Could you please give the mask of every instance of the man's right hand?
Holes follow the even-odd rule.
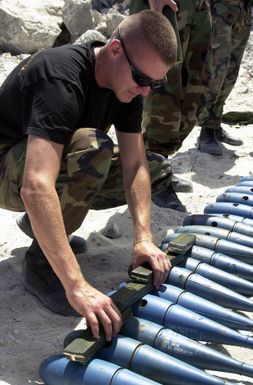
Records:
[[[111,298],[105,295],[90,285],[86,282],[69,290],[66,290],[67,299],[73,308],[79,313],[86,318],[87,324],[91,327],[92,333],[95,338],[99,338],[99,322],[104,330],[107,341],[111,341],[112,337],[116,335],[120,331],[122,324],[121,316],[119,311],[114,303]]]

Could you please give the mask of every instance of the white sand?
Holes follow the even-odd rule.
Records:
[[[42,360],[50,355],[62,352],[62,345],[64,338],[69,331],[82,326],[78,319],[62,317],[54,314],[47,310],[32,296],[23,289],[21,271],[24,254],[32,241],[17,228],[16,221],[18,214],[0,209],[0,226],[1,230],[0,249],[0,385],[17,385],[38,384],[42,383],[38,373],[38,368]],[[225,151],[223,156],[217,157],[201,153],[196,150],[196,143],[199,133],[199,127],[196,127],[173,158],[174,169],[177,174],[193,182],[194,189],[193,193],[179,194],[181,200],[186,206],[189,213],[203,213],[204,206],[215,201],[216,197],[228,187],[237,183],[240,176],[244,176],[252,171],[252,161],[253,125],[239,127],[224,125],[230,133],[241,137],[244,141],[243,146],[235,147],[224,145]],[[90,282],[102,291],[106,292],[114,288],[128,277],[126,273],[131,257],[132,224],[126,205],[118,208],[99,211],[90,211],[82,226],[76,233],[85,237],[88,242],[88,252],[78,257],[84,273]],[[246,52],[237,83],[226,105],[226,111],[234,110],[243,111],[252,109],[252,86],[253,82],[252,65],[252,36],[250,41],[251,49]],[[169,209],[160,209],[154,205],[152,209],[152,225],[156,241],[161,242],[166,230],[180,226],[185,215]],[[251,350],[237,347],[219,346],[218,348],[224,350],[233,357],[245,362],[253,364],[253,354]],[[102,231],[108,223],[117,223],[123,236],[114,240],[110,240],[102,235]],[[240,376],[218,373],[222,379],[229,379],[246,384],[253,384],[253,379]]]

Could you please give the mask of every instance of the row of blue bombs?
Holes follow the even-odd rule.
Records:
[[[53,356],[43,361],[40,367],[40,374],[47,385],[153,385],[157,384],[180,385],[210,385],[233,384],[203,371],[211,370],[235,373],[253,377],[253,366],[234,359],[205,345],[199,341],[241,346],[253,349],[253,337],[237,330],[253,332],[253,320],[235,311],[240,310],[253,312],[253,302],[249,297],[253,296],[253,177],[243,177],[238,184],[227,189],[224,194],[218,195],[216,203],[206,206],[204,215],[190,215],[185,218],[183,226],[176,229],[175,233],[166,235],[160,248],[166,250],[170,241],[179,235],[178,233],[188,232],[196,235],[195,245],[187,253],[183,263],[172,268],[166,283],[144,297],[132,307],[133,316],[123,327],[120,334],[96,353],[95,357],[85,364],[70,361],[63,355]],[[66,336],[64,346],[68,345],[73,339],[78,337],[82,331],[75,331]]]

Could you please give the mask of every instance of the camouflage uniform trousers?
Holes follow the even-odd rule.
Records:
[[[232,89],[237,79],[241,61],[250,32],[251,22],[251,8],[250,0],[214,0],[210,1],[213,28],[212,37],[211,64],[211,82],[208,94],[206,106],[201,113],[199,119],[199,126],[214,130],[220,127],[221,123],[224,104]]]
[[[81,128],[74,133],[68,145],[65,146],[59,176],[56,182],[56,188],[59,198],[66,231],[69,234],[79,228],[90,208],[97,209],[103,209],[118,206],[126,203],[123,185],[120,160],[118,152],[114,152],[114,144],[108,135],[102,131],[90,128]],[[27,140],[23,140],[12,147],[4,154],[2,154],[0,164],[0,208],[21,212],[26,210],[20,196],[25,160]],[[170,165],[166,159],[160,155],[147,152],[147,156],[152,182],[152,194],[158,193],[163,190],[169,185],[171,178],[171,169]]]
[[[147,148],[153,151],[167,156],[177,150],[183,141],[191,131],[197,121],[198,110],[205,104],[205,98],[206,90],[209,86],[210,76],[210,54],[211,32],[211,21],[210,8],[207,0],[178,0],[177,2],[179,9],[176,20],[180,42],[179,43],[182,54],[182,60],[172,69],[167,74],[168,80],[167,85],[151,92],[149,96],[145,98],[143,118],[143,130],[145,133],[147,141]],[[136,12],[141,9],[141,0],[133,0],[132,5],[132,11]]]

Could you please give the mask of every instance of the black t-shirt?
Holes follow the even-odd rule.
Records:
[[[94,74],[95,62],[94,47],[104,45],[100,41],[86,44],[76,45],[67,45],[38,52],[22,62],[12,71],[3,84],[0,90],[0,144],[13,144],[23,139],[29,134],[37,135],[62,144],[66,143],[73,132],[80,127],[91,127],[106,131],[113,124],[118,131],[133,133],[141,131],[142,97],[138,96],[129,103],[123,103],[119,101],[111,90],[98,87]]]

